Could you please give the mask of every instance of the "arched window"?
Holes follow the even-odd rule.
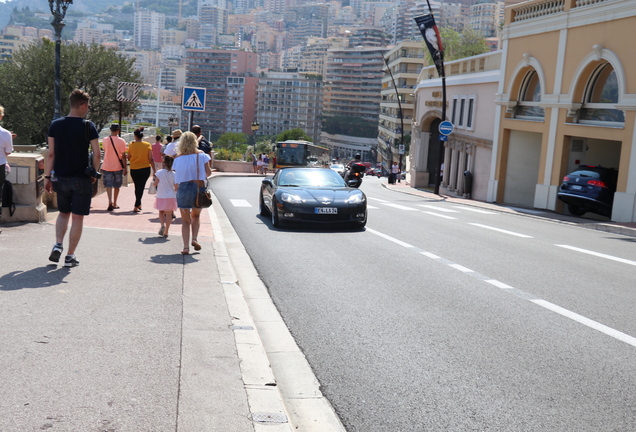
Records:
[[[595,68],[585,89],[584,102],[579,114],[579,123],[586,123],[595,124],[602,123],[606,126],[608,122],[623,126],[624,122],[624,112],[615,108],[619,98],[619,87],[616,73],[613,67],[608,63],[603,63]]]
[[[540,107],[539,104],[541,100],[541,85],[538,74],[534,69],[525,75],[520,90],[519,100],[515,112],[515,118],[535,120],[544,118],[544,108]]]

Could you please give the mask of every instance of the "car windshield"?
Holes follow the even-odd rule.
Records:
[[[340,169],[344,169],[344,166],[340,164],[332,164],[331,167],[331,169],[336,169],[334,170]]]
[[[576,176],[594,178],[596,179],[601,177],[600,173],[595,171],[587,170],[578,170],[573,172],[569,175],[574,176]]]
[[[297,187],[346,187],[345,183],[341,176],[334,171],[329,169],[286,169],[279,172],[278,186]]]

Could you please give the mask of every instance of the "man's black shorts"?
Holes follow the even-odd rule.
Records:
[[[53,182],[53,188],[57,195],[57,202],[58,210],[62,213],[71,213],[79,215],[89,215],[92,195],[92,183],[90,178],[58,178],[57,182]]]

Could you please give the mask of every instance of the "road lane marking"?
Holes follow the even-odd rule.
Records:
[[[614,338],[633,346],[636,346],[636,338],[633,337],[619,331],[606,326],[595,321],[580,315],[549,302],[541,299],[530,300],[530,301],[549,310],[575,321],[588,327],[603,333]]]
[[[456,220],[457,218],[450,216],[433,212],[429,211],[422,211],[422,213],[423,213],[447,219]]]
[[[458,208],[467,211],[469,211],[482,214],[499,214],[498,212],[483,210],[465,206],[453,206],[454,208]]]
[[[367,209],[379,209],[379,207],[371,206],[372,205],[367,205]]]
[[[372,197],[368,197],[368,199],[384,203],[388,203],[390,201],[383,200],[378,198]]]
[[[410,207],[405,206],[398,204],[385,202],[384,204],[388,206],[396,208],[401,210],[412,211],[416,211],[417,209]]]
[[[241,199],[230,199],[230,201],[234,207],[252,207],[252,206],[247,200]]]
[[[370,232],[378,236],[402,246],[409,248],[413,248],[415,247],[411,245],[407,243],[406,243],[387,235],[374,230],[367,227],[366,231]]]
[[[465,267],[458,264],[450,264],[450,267],[454,268],[462,272],[467,273],[472,273],[475,272],[471,269]]]
[[[585,326],[630,345],[636,347],[636,338],[578,314],[574,312],[537,297],[532,294],[513,287],[495,279],[490,278],[482,274],[427,251],[421,249],[410,244],[401,241],[395,238],[366,227],[366,231],[376,235],[399,245],[406,247],[415,251],[422,255],[432,259],[439,263],[461,271],[465,274],[478,280],[485,282],[519,298],[530,302]],[[592,253],[593,255],[607,257],[619,260],[623,262],[635,263],[631,261],[596,253]],[[562,247],[573,248],[566,245],[555,245]],[[573,250],[579,250],[578,247]]]
[[[510,231],[490,226],[477,223],[468,223],[471,225],[503,233],[523,238],[534,238],[531,236],[527,235]]]
[[[420,204],[417,206],[427,208],[438,211],[450,213],[461,213],[457,210],[455,210],[444,208],[442,208],[438,206],[430,205]]]
[[[636,266],[636,261],[629,260],[609,255],[580,248],[572,246],[555,244],[555,246],[564,248],[583,253],[590,255],[623,263],[631,265]]]

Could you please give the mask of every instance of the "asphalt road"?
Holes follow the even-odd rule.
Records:
[[[636,427],[636,323],[634,319],[634,277],[636,273],[636,247],[634,239],[554,222],[407,195],[381,188],[380,179],[366,178],[362,187],[369,199],[369,220],[365,231],[316,227],[273,228],[269,220],[258,216],[259,178],[216,178],[211,184],[290,330],[348,431],[633,431]]]

